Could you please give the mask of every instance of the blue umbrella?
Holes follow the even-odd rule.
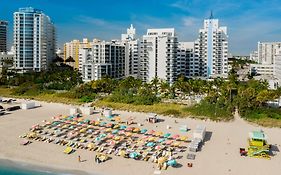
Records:
[[[155,146],[155,143],[153,142],[148,142],[146,146],[151,147]]]
[[[174,167],[178,164],[177,163],[175,159],[171,159],[173,160],[169,160],[167,163],[167,165]]]
[[[128,128],[124,125],[122,125],[121,124],[120,129],[123,129],[121,130]]]
[[[119,130],[117,129],[115,130],[114,131],[113,129],[112,134],[117,134]]]
[[[158,142],[161,143],[165,141],[167,139],[161,138],[163,139],[159,139]]]
[[[169,133],[167,133],[163,135],[165,136],[163,137],[167,138],[171,136],[171,134]]]
[[[141,129],[141,132],[139,133],[143,134],[147,132],[147,129]]]
[[[136,152],[131,152],[129,155],[130,158],[135,159],[140,155]]]

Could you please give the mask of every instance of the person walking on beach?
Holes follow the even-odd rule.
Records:
[[[81,158],[79,154],[78,157],[78,162],[81,162]]]

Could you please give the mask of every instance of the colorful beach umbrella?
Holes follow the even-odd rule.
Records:
[[[171,134],[169,133],[167,133],[163,135],[165,136],[163,137],[167,138],[171,136]]]
[[[140,133],[143,134],[147,132],[147,129],[141,129]]]

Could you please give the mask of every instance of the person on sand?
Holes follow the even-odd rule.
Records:
[[[78,162],[81,162],[81,158],[79,154],[78,157]]]

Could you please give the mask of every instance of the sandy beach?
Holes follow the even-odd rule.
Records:
[[[265,128],[250,124],[237,117],[233,122],[220,122],[204,121],[192,119],[176,119],[177,123],[174,122],[175,118],[159,116],[165,121],[155,124],[150,124],[145,121],[147,114],[142,113],[119,111],[113,111],[113,113],[119,114],[121,118],[135,117],[135,121],[144,124],[143,128],[159,130],[160,131],[182,134],[179,130],[180,125],[187,125],[190,130],[185,135],[192,138],[192,133],[197,124],[201,124],[206,126],[208,133],[208,137],[200,152],[197,152],[195,160],[188,160],[186,157],[188,151],[184,153],[184,157],[178,161],[183,167],[174,168],[170,167],[166,170],[161,171],[161,174],[174,174],[181,175],[185,174],[200,175],[206,174],[213,175],[247,175],[251,174],[256,175],[262,175],[266,174],[275,175],[279,175],[281,171],[281,153],[277,150],[281,148],[281,128]],[[32,125],[42,123],[42,120],[49,120],[54,116],[69,114],[69,109],[73,106],[53,103],[37,102],[43,106],[34,109],[13,111],[6,115],[0,117],[0,158],[12,160],[40,166],[44,166],[61,170],[73,171],[73,174],[130,175],[153,175],[156,169],[154,164],[150,162],[139,161],[131,159],[125,159],[121,157],[113,156],[111,160],[98,164],[94,163],[94,157],[95,153],[87,150],[77,150],[74,154],[67,155],[62,152],[66,148],[63,146],[41,142],[34,142],[26,147],[19,144],[22,140],[19,136],[27,132]],[[268,136],[268,143],[274,145],[277,154],[269,160],[246,157],[240,157],[239,150],[240,147],[247,147],[247,143],[248,133],[254,130],[262,129]],[[189,161],[193,163],[192,169],[186,166]],[[79,154],[83,162],[79,163],[76,159]],[[95,119],[101,114],[94,114],[91,118]],[[172,126],[168,131],[166,125]]]

